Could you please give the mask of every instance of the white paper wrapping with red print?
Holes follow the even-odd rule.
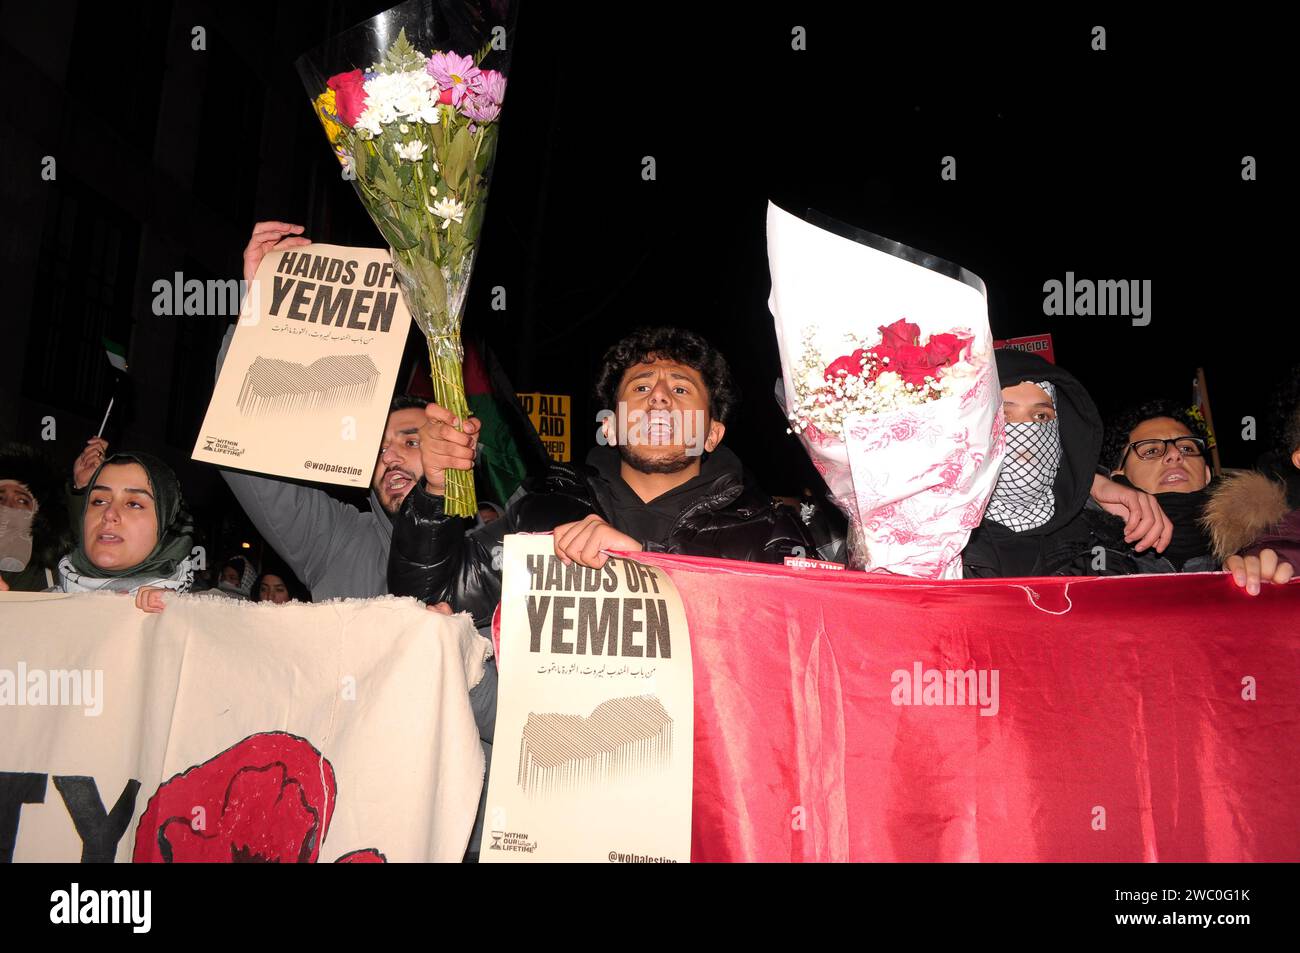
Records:
[[[810,212],[808,221],[769,204],[768,249],[773,289],[769,300],[781,354],[786,408],[798,405],[796,386],[808,347],[814,349],[822,366],[880,339],[878,328],[903,318],[919,327],[922,342],[934,333],[955,332],[972,335],[970,369],[955,393],[938,400],[883,413],[858,414],[845,418],[843,436],[808,427],[798,436],[840,508],[850,520],[850,548],[853,567],[932,579],[961,578],[960,555],[994,488],[1004,449],[1003,417],[982,281],[958,266]]]

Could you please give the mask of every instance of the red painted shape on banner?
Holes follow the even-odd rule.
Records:
[[[256,862],[315,863],[328,828],[336,800],[336,781],[332,764],[305,739],[281,731],[251,735],[214,757],[164,782],[150,799],[137,828],[133,862]],[[343,855],[338,862],[384,862],[383,855],[372,849]]]
[[[1055,364],[1053,341],[1050,332],[1037,335],[1025,336],[1002,340],[994,340],[993,345],[994,349],[1007,348],[1017,349],[1042,357],[1050,363]]]
[[[1293,687],[1300,683],[1299,581],[1248,597],[1225,574],[927,582],[851,572],[798,571],[732,561],[638,553],[636,560],[666,569],[684,601],[691,639],[695,686],[693,861],[1296,861],[1300,855],[1300,723]],[[942,678],[936,697],[930,672]]]

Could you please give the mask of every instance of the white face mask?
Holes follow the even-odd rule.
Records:
[[[987,517],[1017,532],[1033,529],[1046,524],[1055,511],[1054,484],[1063,454],[1057,420],[1039,422],[1006,423],[1006,450],[995,488],[986,511]],[[1036,382],[1052,399],[1055,405],[1055,389],[1049,382]]]
[[[31,558],[32,550],[32,525],[35,514],[31,511],[15,508],[0,506],[0,570],[8,572],[19,572],[25,569]]]

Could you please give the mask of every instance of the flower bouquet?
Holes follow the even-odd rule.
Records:
[[[410,0],[338,36],[298,60],[297,67],[328,138],[362,202],[391,249],[395,274],[409,310],[426,337],[436,401],[464,420],[469,414],[462,377],[461,319],[483,220],[505,89],[512,8],[502,0]],[[474,516],[477,512],[472,471],[448,471],[444,506],[450,515]]]
[[[783,369],[783,404],[790,423],[850,524],[850,563],[856,568],[934,579],[960,578],[962,549],[979,521],[995,485],[1003,451],[1003,419],[982,281],[960,267],[812,212],[802,219],[769,204],[768,243],[773,290],[768,304],[774,316]]]

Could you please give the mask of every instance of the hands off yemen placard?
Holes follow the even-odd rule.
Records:
[[[411,319],[386,250],[314,244],[267,254],[260,265],[224,363],[192,455],[195,459],[272,475],[361,487],[370,481]]]
[[[690,858],[693,763],[693,677],[690,641],[682,604],[673,584],[665,572],[627,559],[610,559],[601,570],[565,565],[555,556],[551,535],[506,536],[504,552],[497,721],[481,861],[687,862]]]

